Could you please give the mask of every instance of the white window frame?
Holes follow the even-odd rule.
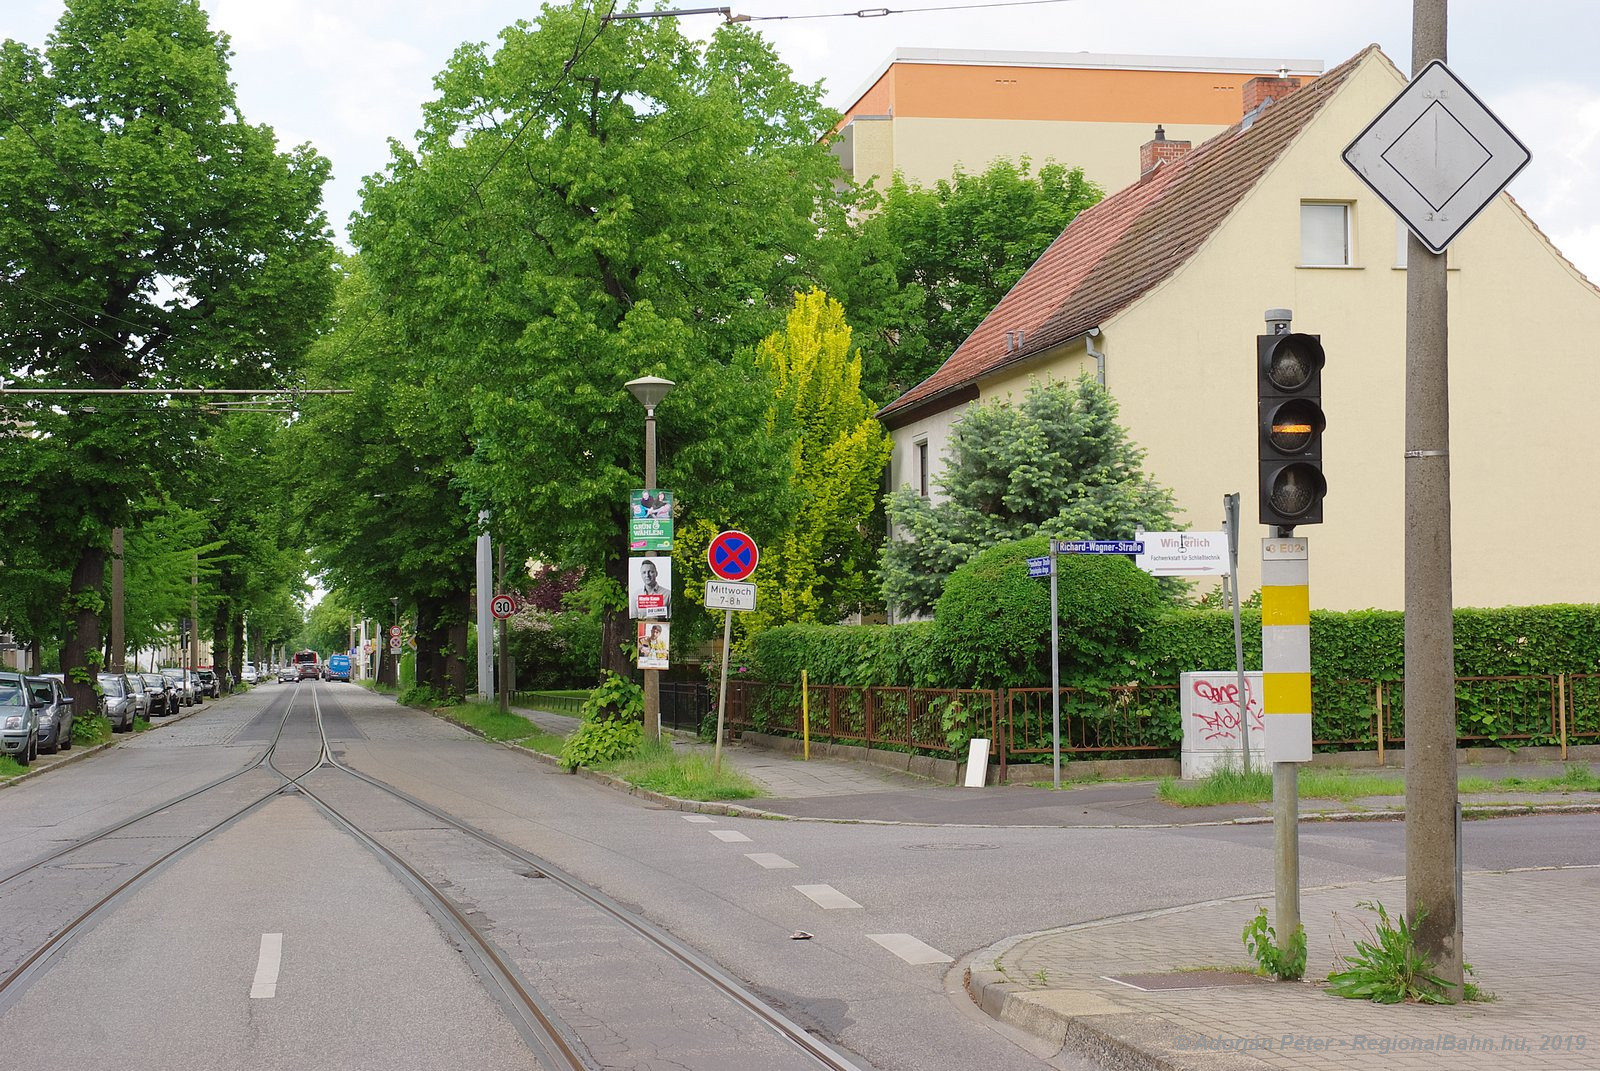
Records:
[[[1354,245],[1354,203],[1347,201],[1323,200],[1305,200],[1300,203],[1300,266],[1318,268],[1346,268],[1355,266]],[[1341,259],[1322,259],[1323,251],[1308,250],[1307,209],[1335,208],[1342,211],[1344,224],[1344,239]]]

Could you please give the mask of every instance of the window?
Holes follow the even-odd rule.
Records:
[[[921,497],[925,498],[929,497],[929,484],[930,483],[928,445],[924,438],[915,443],[917,466],[918,489]]]
[[[1345,203],[1307,202],[1301,204],[1301,266],[1351,266],[1350,217],[1350,205]]]

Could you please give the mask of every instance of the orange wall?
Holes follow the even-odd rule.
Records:
[[[1226,73],[896,63],[844,116],[894,114],[897,118],[920,117],[957,118],[1005,118],[1102,122],[1148,122],[1231,125],[1242,117],[1242,87],[1254,74]]]

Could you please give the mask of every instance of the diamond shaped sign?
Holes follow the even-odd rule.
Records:
[[[1431,251],[1440,254],[1471,220],[1498,195],[1532,158],[1528,150],[1440,60],[1430,63],[1342,153],[1346,164],[1385,201]]]

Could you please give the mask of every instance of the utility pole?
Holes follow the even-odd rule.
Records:
[[[509,713],[510,682],[509,619],[501,618],[498,623],[499,627],[499,664],[498,685],[499,709],[501,713]],[[503,541],[497,548],[497,592],[505,589],[505,550]]]
[[[110,671],[121,674],[125,669],[124,568],[124,528],[118,527],[112,530],[112,592],[110,650]]]
[[[490,609],[492,594],[492,567],[491,538],[488,530],[489,510],[481,510],[477,516],[480,528],[476,549],[476,599],[478,696],[487,702],[491,697],[490,688],[493,670],[493,619]]]
[[[191,616],[189,661],[186,682],[195,682],[199,656],[198,627],[198,551],[194,556],[194,562],[191,578]],[[191,683],[191,687],[197,688],[197,683]]]
[[[1447,275],[1445,254],[1435,254],[1413,233],[1408,233],[1404,484],[1405,492],[1406,879],[1407,915],[1419,948],[1455,999],[1461,996],[1464,977],[1461,922],[1459,804],[1457,789],[1448,389]],[[1447,0],[1413,0],[1412,78],[1418,76],[1431,61],[1447,59]]]

